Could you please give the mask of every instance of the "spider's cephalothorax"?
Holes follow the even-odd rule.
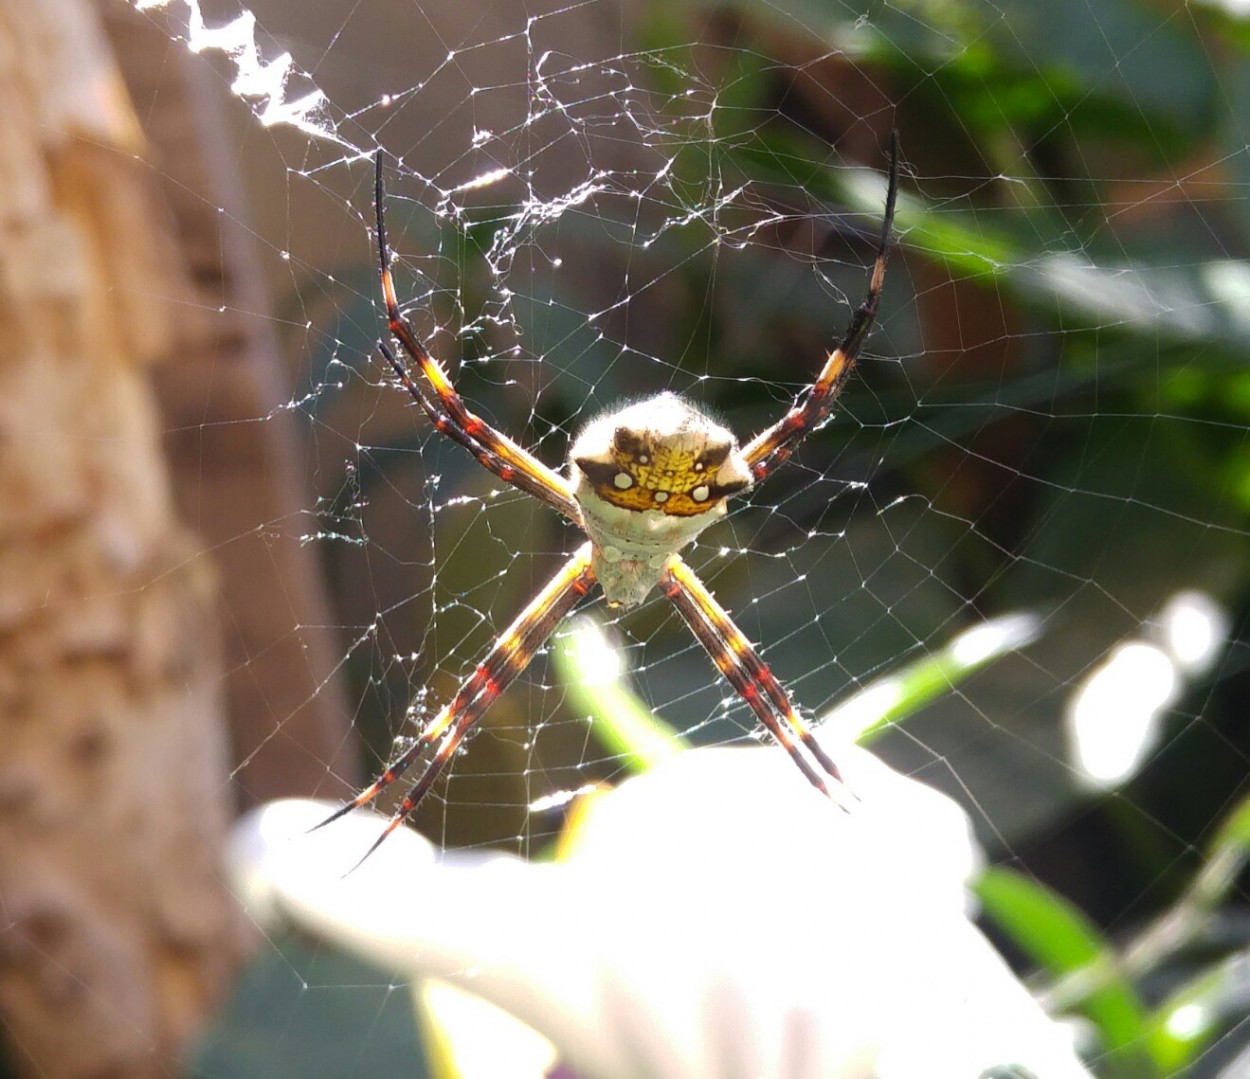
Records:
[[[591,565],[610,606],[637,606],[660,581],[669,557],[689,544],[702,530],[725,514],[727,498],[750,487],[753,478],[733,433],[668,391],[593,420],[573,442],[569,456],[573,495],[581,510],[583,526],[592,543]]]
[[[850,375],[875,316],[882,289],[897,186],[899,145],[893,137],[886,207],[866,297],[853,314],[845,334],[814,379],[779,420],[741,446],[731,432],[673,394],[663,393],[592,421],[571,445],[567,480],[468,409],[442,365],[430,353],[401,312],[392,279],[383,210],[384,197],[381,153],[377,157],[375,187],[380,274],[389,330],[421,375],[417,379],[384,342],[378,349],[403,386],[438,431],[458,443],[495,476],[548,505],[588,537],[508,627],[452,698],[422,729],[411,745],[369,786],[322,824],[372,801],[435,746],[422,772],[406,793],[374,848],[416,809],[473,726],[551,637],[563,617],[599,583],[610,605],[633,607],[658,585],[721,672],[814,787],[831,797],[841,780],[837,769],[760,655],[678,553],[724,512],[727,498],[761,482],[788,458],[795,445],[827,416]]]

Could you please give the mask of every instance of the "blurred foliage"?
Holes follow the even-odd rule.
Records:
[[[183,1075],[216,1079],[230,1076],[274,1079],[402,1074],[417,1079],[432,1074],[425,1064],[417,1031],[412,999],[405,986],[395,986],[386,974],[358,960],[292,933],[273,939],[236,986],[215,1023],[190,1050]]]
[[[1176,1075],[1192,1064],[1227,1031],[1245,1023],[1245,957],[1217,938],[1237,880],[1250,858],[1250,799],[1245,799],[1221,822],[1205,853],[1204,863],[1174,902],[1124,940],[1112,941],[1060,895],[1013,869],[988,869],[974,887],[987,915],[1048,977],[1037,989],[1054,1013],[1085,1016],[1097,1030],[1097,1051],[1105,1054],[1099,1074],[1139,1078]],[[1136,987],[1150,986],[1152,979],[1169,987],[1151,1007]],[[1190,957],[1179,980],[1169,965],[1175,966],[1178,955]],[[1244,942],[1244,925],[1231,927]],[[1232,1069],[1218,1074],[1240,1074]]]

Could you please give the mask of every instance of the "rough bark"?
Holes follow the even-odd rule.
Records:
[[[177,309],[177,347],[173,359],[154,370],[177,508],[203,539],[219,571],[225,654],[225,686],[234,743],[236,795],[244,806],[284,796],[342,796],[353,791],[363,778],[338,669],[343,652],[323,585],[317,547],[301,541],[310,524],[297,414],[284,410],[292,380],[282,361],[265,275],[258,263],[238,154],[256,121],[205,61],[171,40],[165,27],[126,6],[111,2],[103,8],[121,71],[141,119],[163,205],[169,208],[189,288]],[[284,169],[276,155],[269,170],[280,187]]]
[[[162,218],[137,159],[145,147],[92,6],[83,0],[1,0],[0,9],[0,483],[0,1012],[15,1063],[33,1074],[63,1076],[160,1075],[174,1073],[179,1046],[223,990],[244,949],[246,930],[217,865],[229,800],[215,615],[215,575],[202,545],[176,521],[146,366],[171,350],[181,282],[174,249],[158,230]]]

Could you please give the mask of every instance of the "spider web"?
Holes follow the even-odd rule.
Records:
[[[1170,16],[1139,5],[1017,5],[640,5],[609,3],[424,7],[401,1],[201,8],[176,0],[139,7],[248,106],[232,120],[233,153],[255,196],[250,222],[273,308],[264,316],[282,343],[284,390],[252,418],[297,426],[304,510],[254,523],[313,551],[326,576],[334,664],[309,676],[347,719],[341,744],[315,748],[322,780],[304,794],[342,795],[358,747],[372,772],[454,693],[491,641],[573,548],[575,532],[433,433],[372,350],[384,328],[371,245],[372,155],[382,149],[400,303],[475,411],[557,467],[580,426],[605,409],[664,389],[680,392],[746,438],[776,418],[813,374],[863,296],[883,207],[888,134],[897,126],[903,146],[902,198],[880,315],[849,391],[791,461],[701,538],[688,557],[807,714],[817,717],[994,618],[1026,616],[1033,642],[933,701],[877,744],[890,763],[959,797],[994,856],[1021,859],[1114,929],[1153,911],[1245,784],[1245,647],[1235,639],[1248,584],[1247,306],[1245,73],[1210,45],[1245,33],[1236,10],[1196,5]],[[603,743],[546,649],[491,711],[415,820],[439,844],[540,852],[561,826],[543,799],[627,774],[624,756]],[[694,744],[751,741],[754,721],[660,597],[625,615],[598,608],[643,700]],[[1120,817],[1141,846],[1112,888],[1099,871]],[[286,729],[279,715],[272,736],[237,763],[233,778],[250,792],[255,757]]]

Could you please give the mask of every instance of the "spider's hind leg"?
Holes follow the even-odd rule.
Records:
[[[720,671],[750,707],[760,721],[785,749],[808,781],[832,800],[845,807],[850,798],[838,768],[794,707],[784,689],[746,637],[690,568],[679,556],[675,555],[668,560],[661,587]]]
[[[311,830],[319,829],[377,798],[407,771],[431,744],[439,743],[428,764],[401,801],[385,830],[363,857],[367,856],[414,812],[471,729],[503,691],[527,666],[575,603],[589,592],[595,580],[590,564],[591,544],[585,542],[501,635],[453,698],[423,730],[415,743],[370,786]]]

